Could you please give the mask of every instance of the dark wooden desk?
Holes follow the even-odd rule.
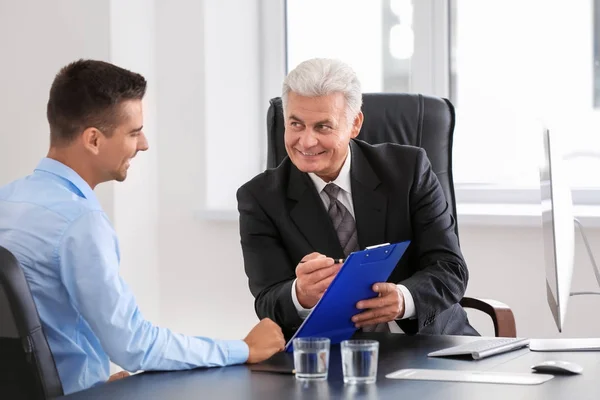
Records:
[[[359,386],[344,385],[343,381],[339,346],[332,346],[330,361],[329,377],[327,381],[306,383],[297,382],[293,375],[259,372],[252,372],[244,365],[231,367],[172,372],[154,372],[140,374],[61,398],[66,400],[121,399],[216,399],[220,400],[233,399],[404,399],[508,399],[600,399],[600,352],[572,353],[536,353],[523,349],[477,361],[462,359],[429,358],[425,355],[431,351],[479,339],[475,337],[445,336],[407,336],[399,334],[369,333],[358,336],[378,340],[380,344],[377,384]],[[548,359],[559,359],[577,362],[585,368],[583,374],[576,376],[557,376],[553,379],[540,385],[531,386],[394,380],[385,378],[386,374],[402,368],[424,368],[503,371],[510,372],[530,372],[530,366],[536,362]]]

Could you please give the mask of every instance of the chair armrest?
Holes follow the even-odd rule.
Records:
[[[473,308],[488,314],[492,319],[494,326],[496,337],[516,337],[516,325],[513,313],[507,304],[494,300],[465,297],[460,302],[461,306],[465,308]]]

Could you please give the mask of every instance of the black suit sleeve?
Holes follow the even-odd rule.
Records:
[[[408,333],[413,333],[432,323],[436,316],[461,300],[465,292],[468,280],[468,271],[460,250],[455,230],[455,221],[450,210],[441,186],[423,149],[417,153],[415,175],[410,194],[410,208],[413,237],[412,244],[417,255],[417,272],[401,283],[407,287],[413,296],[417,320],[401,320],[399,325]]]
[[[283,245],[278,231],[273,221],[269,218],[251,192],[247,187],[243,186],[237,191],[238,208],[240,215],[240,232],[245,271],[249,279],[250,290],[255,298],[255,310],[259,318],[270,318],[281,327],[286,338],[290,338],[302,322],[292,301],[291,290],[293,281],[296,277],[295,269]]]

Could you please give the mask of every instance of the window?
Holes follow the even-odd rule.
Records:
[[[205,210],[227,213],[235,209],[235,189],[250,177],[263,170],[265,165],[265,117],[269,98],[279,96],[284,75],[303,60],[315,57],[336,57],[348,62],[357,72],[365,92],[414,92],[450,98],[457,109],[454,149],[454,180],[459,203],[539,203],[538,165],[542,149],[541,134],[544,127],[560,132],[568,158],[574,203],[600,205],[600,120],[600,0],[526,0],[485,1],[477,0],[279,0],[259,1],[234,0],[239,12],[234,15],[218,1],[205,9],[204,74],[206,97],[206,131],[207,175]],[[242,129],[221,123],[230,117],[230,110],[222,105],[241,94],[238,121],[244,121]],[[225,158],[219,152],[233,140],[237,142],[236,153]],[[233,157],[240,162],[234,167],[227,161]]]
[[[600,110],[598,106],[598,34],[599,30],[598,5],[600,1],[535,0],[521,1],[517,0],[493,1],[452,0],[450,13],[451,99],[457,110],[457,121],[455,133],[455,181],[459,184],[466,184],[478,186],[491,184],[511,188],[537,188],[539,184],[538,167],[540,159],[542,128],[546,127],[559,133],[567,155],[571,184],[575,189],[600,188]]]
[[[501,1],[453,0],[287,0],[287,71],[303,60],[320,56],[341,58],[353,66],[360,78],[365,92],[389,92],[402,91],[426,93],[450,98],[456,107],[457,113],[454,148],[454,179],[461,200],[460,192],[476,191],[475,199],[480,198],[481,190],[497,189],[488,198],[493,202],[511,198],[515,201],[538,202],[539,170],[542,149],[542,132],[545,127],[560,132],[569,161],[570,178],[574,188],[600,193],[600,130],[600,32],[600,0],[573,2],[565,0],[511,0]],[[496,197],[498,188],[507,189],[500,200]]]
[[[288,72],[304,60],[316,57],[339,58],[353,67],[361,81],[363,92],[387,92],[410,91],[411,59],[414,47],[413,16],[412,0],[287,0],[287,57]]]
[[[199,93],[204,93],[203,109],[198,111],[205,123],[201,128],[205,138],[204,148],[197,150],[205,152],[205,191],[201,214],[203,218],[238,219],[236,192],[238,188],[257,174],[264,170],[266,149],[265,118],[270,98],[280,95],[281,83],[285,74],[284,67],[284,14],[282,1],[232,0],[226,2],[220,1],[206,1],[203,8],[203,41],[190,51],[202,60],[198,73],[198,80],[189,84],[198,85]]]

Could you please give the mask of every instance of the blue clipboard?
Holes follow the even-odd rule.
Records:
[[[293,339],[301,337],[326,337],[330,339],[332,344],[338,344],[342,341],[350,338],[356,330],[351,318],[363,310],[355,308],[358,301],[375,297],[377,293],[372,290],[373,283],[386,282],[409,245],[410,241],[400,243],[375,246],[350,254],[325,293],[293,336],[286,345],[285,350],[290,353],[293,349]]]

